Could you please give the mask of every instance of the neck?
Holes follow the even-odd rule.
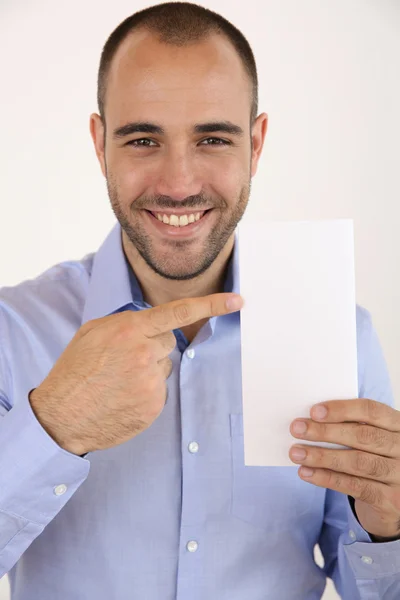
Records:
[[[190,280],[178,281],[167,279],[154,272],[147,264],[127,237],[123,229],[122,231],[122,243],[125,254],[133,270],[142,290],[144,301],[153,307],[176,300],[187,298],[199,297],[224,291],[224,285],[226,268],[234,246],[234,233],[231,237],[212,265],[203,273],[197,277]]]

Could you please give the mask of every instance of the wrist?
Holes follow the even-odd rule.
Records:
[[[400,520],[399,518],[393,522],[389,523],[384,524],[382,518],[378,520],[371,529],[375,529],[375,532],[379,530],[379,534],[370,532],[368,528],[363,525],[358,516],[356,509],[356,500],[351,496],[347,496],[354,516],[358,522],[374,543],[383,543],[392,541],[396,541],[400,539]],[[385,528],[383,530],[383,523]]]
[[[48,410],[42,410],[43,406],[46,407],[46,402],[40,394],[40,390],[38,388],[34,388],[28,395],[28,399],[35,417],[42,427],[58,446],[67,451],[78,456],[86,455],[89,451],[80,442],[62,438],[56,433],[56,429],[49,418]]]

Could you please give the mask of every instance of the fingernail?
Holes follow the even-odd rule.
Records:
[[[322,420],[323,419],[327,416],[328,412],[327,408],[325,406],[321,405],[316,405],[318,406],[313,407],[312,413],[312,417],[318,420]]]
[[[307,467],[302,467],[300,470],[301,475],[305,477],[310,477],[314,474],[314,470]]]
[[[298,461],[304,460],[306,456],[306,452],[304,449],[297,447],[293,447],[291,451],[291,456],[296,460],[300,460]]]
[[[294,432],[298,434],[302,434],[306,432],[307,430],[307,424],[303,421],[295,421],[292,428]]]
[[[234,295],[229,297],[226,301],[226,306],[228,309],[233,311],[238,310],[242,308],[244,304],[244,302],[243,298],[239,295]]]

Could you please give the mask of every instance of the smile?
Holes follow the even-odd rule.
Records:
[[[162,212],[155,212],[151,211],[151,214],[158,219],[162,223],[176,227],[184,227],[196,222],[200,220],[204,215],[208,211],[189,213],[181,215],[171,214],[168,215]]]
[[[212,208],[204,211],[189,212],[184,214],[179,214],[179,215],[171,213],[167,214],[162,211],[156,211],[144,210],[144,212],[149,218],[153,228],[159,231],[160,234],[175,237],[182,237],[192,236],[200,232],[208,221],[210,217],[215,212]]]

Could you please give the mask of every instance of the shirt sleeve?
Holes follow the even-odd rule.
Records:
[[[34,540],[63,507],[87,477],[90,469],[90,461],[68,452],[59,446],[40,424],[31,407],[28,397],[20,398],[11,409],[4,392],[0,390],[0,578],[11,569]]]
[[[400,540],[382,543],[374,543],[369,535],[362,527],[353,512],[349,497],[328,489],[326,495],[324,521],[319,540],[319,545],[325,561],[324,570],[327,576],[332,578],[338,592],[343,600],[397,600],[400,596]],[[372,399],[394,407],[394,401],[389,374],[380,343],[368,311],[360,308],[361,328],[360,341],[362,345],[362,365],[359,397]]]

